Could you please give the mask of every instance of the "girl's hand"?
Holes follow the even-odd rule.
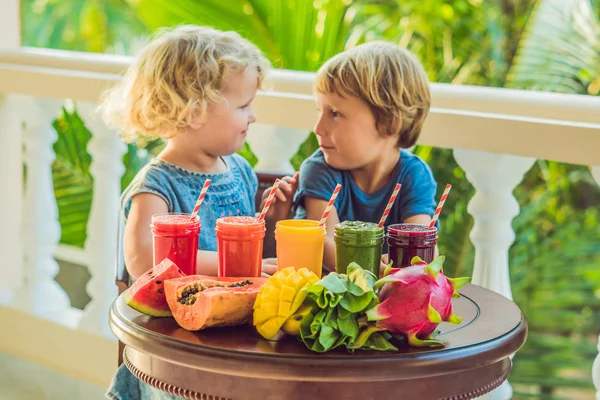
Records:
[[[277,259],[275,258],[265,258],[267,259],[263,259],[262,268],[262,276],[264,277],[268,277],[272,275],[276,272],[277,272]]]
[[[267,214],[266,218],[273,222],[289,218],[291,211],[294,195],[297,189],[299,178],[299,174],[297,171],[293,177],[287,176],[283,177],[276,192]],[[272,187],[268,187],[263,193],[262,197],[261,210],[264,206],[264,204]]]

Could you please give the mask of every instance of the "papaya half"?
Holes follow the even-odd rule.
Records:
[[[193,275],[164,281],[165,296],[169,307],[176,322],[183,328],[190,331],[195,331],[213,327],[235,326],[247,323],[252,320],[253,306],[260,287],[266,282],[268,278],[256,277],[241,278],[237,277],[215,277],[199,275]]]

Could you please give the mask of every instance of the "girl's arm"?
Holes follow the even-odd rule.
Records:
[[[150,228],[152,215],[156,214],[169,212],[167,203],[159,196],[149,193],[140,193],[132,198],[130,210],[124,234],[124,252],[126,265],[130,275],[136,279],[147,271],[153,267],[153,240],[152,233]],[[217,276],[217,256],[216,252],[210,251],[198,250],[197,261],[197,273],[206,275]]]
[[[335,250],[336,250],[335,243],[333,238],[335,230],[335,225],[339,223],[339,219],[336,208],[333,206],[326,222],[326,230],[327,234],[325,242],[323,261],[323,268],[329,271],[334,271],[336,259]],[[312,220],[320,220],[327,205],[328,201],[310,197],[305,197],[304,201],[304,205],[306,212],[306,218]]]
[[[196,273],[198,274],[212,276],[218,276],[218,265],[217,252],[213,251],[202,250],[198,250],[197,260],[196,265],[197,265],[197,269]]]
[[[132,198],[130,210],[124,232],[124,250],[125,262],[130,275],[136,279],[147,271],[153,267],[153,239],[150,226],[152,214],[165,213],[169,212],[167,203],[160,196],[149,193],[141,193],[136,195]]]

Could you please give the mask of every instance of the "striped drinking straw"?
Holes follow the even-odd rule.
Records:
[[[327,218],[330,213],[330,212],[333,207],[336,198],[340,191],[342,186],[341,184],[337,184],[334,190],[325,210],[320,221],[318,226],[320,227],[324,226]]]
[[[207,190],[211,183],[210,179],[207,179],[204,184],[197,201],[194,208],[192,212],[191,219],[194,219],[198,212],[206,194]]]
[[[276,179],[270,191],[266,201],[264,205],[260,215],[259,216],[259,220],[264,220],[268,211],[269,208],[273,201],[276,192],[280,183],[280,179]]]
[[[443,207],[445,202],[452,187],[452,185],[451,184],[447,184],[443,193],[440,199],[432,220],[429,225],[429,229],[431,229],[434,227]]]
[[[395,187],[391,196],[388,202],[381,218],[379,222],[378,227],[383,227],[386,220],[395,201],[402,185],[398,183]]]

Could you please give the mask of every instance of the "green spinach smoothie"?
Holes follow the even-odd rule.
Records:
[[[364,269],[373,273],[379,278],[380,262],[384,237],[384,228],[374,223],[357,221],[345,221],[335,226],[334,240],[336,244],[336,273],[346,273],[347,266],[354,261]]]

